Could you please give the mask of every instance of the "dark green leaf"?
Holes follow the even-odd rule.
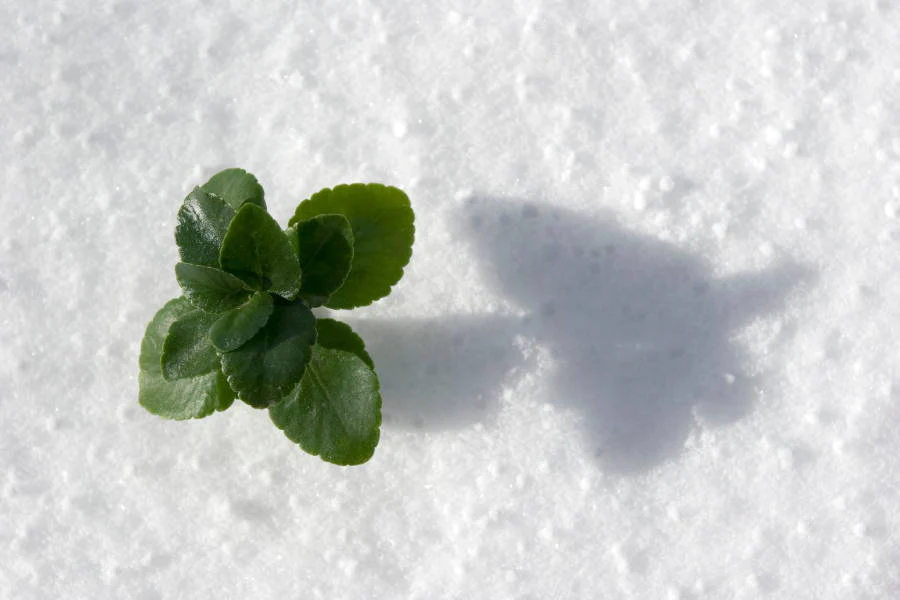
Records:
[[[374,369],[373,361],[367,352],[363,341],[347,324],[331,319],[321,318],[316,320],[317,338],[317,345],[329,349],[340,350],[352,353],[359,357],[368,366]]]
[[[313,356],[299,385],[281,402],[270,408],[270,415],[273,421],[288,437],[308,452],[334,464],[345,465],[360,465],[370,459],[379,440],[381,417],[381,400],[378,381],[374,372],[356,354],[320,347],[314,347]]]
[[[195,188],[186,198],[178,213],[175,237],[181,258],[183,262],[214,267],[219,267],[219,254],[223,239],[235,212],[223,199],[200,188]]]
[[[251,339],[265,324],[274,309],[273,298],[270,294],[263,292],[257,292],[244,304],[221,315],[213,324],[209,332],[210,339],[215,347],[222,352],[228,352],[236,349]]]
[[[353,231],[354,241],[354,256],[350,272],[342,286],[325,304],[331,308],[350,308],[366,305],[390,293],[390,289],[402,276],[403,270],[411,255],[414,236],[414,216],[408,197],[399,189],[378,184],[351,184],[322,190],[300,204],[290,222],[290,226],[322,214],[341,214],[347,218]]]
[[[239,168],[231,168],[220,172],[213,176],[202,188],[207,191],[215,194],[223,199],[235,210],[239,209],[245,202],[250,202],[266,209],[266,204],[264,198],[264,190],[253,175]]]
[[[289,304],[276,304],[268,321],[262,329],[246,343],[235,350],[222,354],[222,367],[230,385],[247,404],[259,408],[267,407],[277,402],[300,381],[310,357],[312,347],[316,339],[315,318],[309,308],[301,302]]]
[[[252,293],[239,278],[217,268],[185,263],[178,263],[175,268],[176,278],[188,299],[197,307],[209,312],[220,312],[234,308],[244,303]]]
[[[164,342],[161,360],[162,374],[166,380],[174,380],[199,376],[218,370],[220,364],[218,355],[209,338],[208,332],[212,324],[216,319],[216,315],[199,310],[193,310],[179,316],[170,326]]]
[[[302,275],[300,296],[308,300],[312,306],[318,306],[324,303],[344,282],[349,272],[353,258],[353,233],[349,223],[344,216],[336,215],[322,215],[297,223],[287,235],[295,237],[294,245],[298,254]]]
[[[224,238],[219,258],[222,268],[241,279],[253,289],[272,292],[289,299],[293,298],[299,289],[300,279],[300,269],[298,260],[286,235],[271,216],[262,208],[254,204],[247,203],[241,207],[232,221]]]
[[[158,311],[148,326],[142,342],[140,354],[139,401],[149,412],[170,419],[184,419],[205,417],[217,410],[226,410],[234,400],[234,394],[220,370],[194,377],[169,381],[162,376],[161,357],[165,340],[172,324],[180,317],[195,309],[184,296],[170,301]]]

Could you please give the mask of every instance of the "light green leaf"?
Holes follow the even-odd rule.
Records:
[[[408,197],[399,189],[378,184],[350,184],[322,190],[300,204],[289,224],[293,225],[323,214],[340,214],[347,218],[353,231],[354,256],[350,272],[342,286],[326,301],[326,307],[338,309],[367,305],[390,293],[390,289],[401,277],[411,255],[414,236],[414,216]]]
[[[257,292],[244,304],[221,315],[212,325],[209,332],[209,336],[212,343],[219,351],[226,352],[236,349],[251,339],[265,324],[274,309],[273,298],[270,294],[263,292]]]
[[[288,299],[294,298],[299,288],[301,276],[299,262],[286,235],[271,216],[262,208],[254,204],[246,203],[240,208],[231,223],[222,243],[219,259],[222,268],[242,280],[255,290],[269,291]]]
[[[277,402],[300,381],[310,357],[312,347],[316,339],[315,318],[309,308],[302,301],[289,304],[276,304],[268,321],[250,340],[235,350],[222,354],[222,367],[230,385],[244,402],[258,408],[265,408]]]
[[[236,168],[230,168],[222,171],[213,176],[208,182],[203,185],[202,189],[215,194],[225,200],[234,210],[238,210],[244,203],[250,202],[266,209],[263,187],[257,181],[256,177],[242,169]]]
[[[170,326],[163,344],[161,363],[163,377],[169,381],[199,376],[218,370],[220,365],[219,358],[209,338],[209,330],[217,315],[198,310],[193,310],[179,316]]]
[[[320,306],[345,282],[353,259],[353,233],[349,223],[344,216],[336,215],[320,215],[308,220],[299,222],[289,230],[288,235],[296,238],[291,241],[298,254],[302,274],[300,296],[307,300],[312,306]]]
[[[195,188],[186,198],[178,213],[175,236],[182,262],[215,267],[219,267],[219,254],[223,239],[235,212],[223,199],[200,188]]]
[[[147,411],[165,418],[181,420],[208,416],[217,410],[224,410],[232,404],[235,396],[220,370],[194,377],[169,381],[162,376],[161,359],[164,343],[172,323],[182,315],[192,312],[194,308],[186,298],[180,297],[170,301],[159,310],[149,324],[142,342],[140,351],[139,402]]]
[[[270,408],[270,417],[289,439],[300,445],[304,450],[329,462],[340,465],[359,465],[370,459],[379,440],[381,419],[381,399],[376,374],[354,353],[324,348],[318,345],[314,348],[313,356],[299,385],[281,402]]]
[[[353,353],[361,359],[368,366],[374,369],[374,364],[366,349],[363,341],[347,324],[332,319],[320,318],[316,320],[317,338],[317,345],[329,349],[340,350]]]
[[[220,312],[234,308],[244,303],[252,293],[240,279],[218,268],[184,263],[177,263],[175,269],[176,277],[186,296],[196,307],[209,312]]]

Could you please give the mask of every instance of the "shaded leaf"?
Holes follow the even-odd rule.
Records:
[[[183,296],[169,301],[158,311],[149,324],[142,342],[140,351],[139,402],[146,410],[161,417],[178,420],[205,417],[218,410],[224,410],[231,405],[235,397],[224,376],[219,370],[195,377],[168,381],[162,376],[161,363],[164,341],[173,322],[181,316],[193,311],[194,307]]]
[[[300,381],[310,357],[312,347],[316,339],[315,318],[309,308],[302,301],[289,304],[276,304],[268,321],[249,341],[235,350],[222,354],[222,367],[230,385],[247,404],[259,408],[267,407],[277,402]]]
[[[219,259],[222,268],[242,280],[255,290],[268,291],[290,299],[296,295],[300,284],[300,269],[298,260],[286,235],[271,216],[263,208],[249,203],[243,205],[232,220],[223,241]]]
[[[240,279],[218,268],[184,263],[177,263],[175,269],[176,277],[186,296],[196,307],[209,312],[220,312],[234,308],[244,303],[252,293]]]
[[[331,319],[321,318],[316,320],[317,338],[317,345],[329,349],[340,350],[353,353],[361,359],[368,366],[374,369],[373,361],[365,348],[363,340],[347,324]]]
[[[274,309],[273,298],[270,294],[263,292],[257,292],[244,304],[221,315],[212,325],[209,332],[209,336],[212,343],[219,351],[225,352],[234,350],[250,340],[265,324]]]
[[[292,242],[297,252],[302,273],[300,296],[308,300],[312,306],[318,306],[324,303],[345,281],[350,269],[353,258],[353,232],[347,219],[341,215],[320,215],[306,221],[298,222],[288,234],[296,238]]]
[[[181,315],[172,322],[164,341],[161,359],[161,366],[163,377],[168,380],[175,380],[203,375],[219,369],[219,357],[209,338],[208,331],[217,317],[213,314],[196,309]]]
[[[317,345],[314,349],[312,358],[300,383],[282,402],[270,408],[270,415],[273,421],[289,438],[311,454],[320,456],[323,460],[340,465],[358,465],[370,459],[379,440],[381,419],[381,400],[378,381],[374,372],[354,353],[324,348]]]
[[[411,255],[414,236],[414,216],[408,197],[399,189],[378,184],[350,184],[322,190],[300,204],[289,224],[293,225],[323,214],[340,214],[347,218],[353,231],[354,256],[350,272],[342,286],[326,301],[326,306],[337,309],[367,305],[390,293],[390,289],[401,277]]]
[[[203,190],[213,193],[220,197],[236,211],[247,201],[266,209],[263,187],[258,182],[256,177],[242,169],[236,168],[230,168],[222,171],[213,176],[208,182],[201,186]]]
[[[178,213],[175,237],[182,262],[215,267],[219,267],[219,254],[223,239],[235,212],[223,199],[200,188],[195,188],[186,198]]]

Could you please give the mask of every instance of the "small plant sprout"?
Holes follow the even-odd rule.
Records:
[[[415,219],[408,197],[400,189],[378,184],[349,184],[321,190],[299,204],[285,231],[267,212],[263,190],[254,176],[238,168],[221,171],[186,197],[178,213],[175,237],[181,259],[174,272],[184,295],[166,302],[149,323],[140,350],[139,403],[151,413],[171,419],[201,418],[230,407],[236,397],[254,408],[267,409],[274,424],[305,451],[337,465],[356,465],[370,460],[380,436],[381,398],[374,365],[360,337],[341,321],[315,317],[312,308],[349,309],[367,305],[388,295],[411,257]]]

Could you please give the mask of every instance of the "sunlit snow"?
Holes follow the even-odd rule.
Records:
[[[530,0],[510,2],[74,2],[8,0],[0,20],[0,142],[4,181],[0,222],[0,598],[405,598],[409,599],[730,598],[888,599],[900,597],[900,121],[900,5],[889,0],[603,2]],[[138,351],[144,328],[159,306],[176,295],[174,225],[181,199],[215,172],[235,165],[259,177],[271,214],[284,225],[299,201],[323,187],[357,181],[391,184],[407,191],[417,213],[415,255],[392,296],[346,317],[367,342],[384,385],[384,426],[376,456],[365,466],[341,469],[309,456],[283,437],[264,413],[242,404],[203,420],[171,423],[145,412],[137,403]]]

